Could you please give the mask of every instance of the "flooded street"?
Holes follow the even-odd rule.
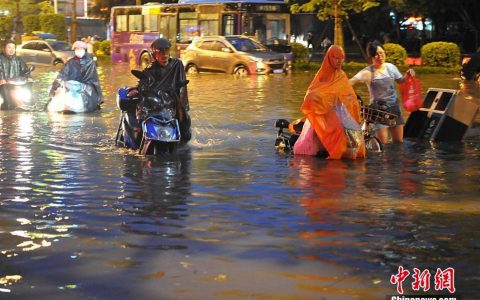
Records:
[[[188,148],[167,159],[141,157],[134,152],[113,146],[120,114],[115,103],[115,94],[119,87],[136,84],[128,65],[101,65],[99,69],[106,102],[101,111],[89,114],[69,115],[50,114],[41,110],[29,112],[0,111],[0,299],[382,299],[396,293],[397,286],[390,283],[390,277],[397,274],[400,266],[411,272],[403,284],[405,294],[412,294],[414,268],[431,272],[431,288],[426,294],[435,294],[435,272],[452,267],[455,271],[455,295],[475,300],[480,292],[480,204],[480,148],[479,115],[475,127],[462,143],[432,143],[408,140],[403,145],[388,145],[382,154],[370,154],[366,160],[325,161],[316,158],[276,154],[274,147],[276,131],[272,124],[279,118],[294,119],[300,117],[299,107],[314,73],[238,78],[222,74],[201,74],[188,77],[193,136]],[[419,75],[424,90],[431,87],[466,90],[475,97],[480,97],[480,85],[464,86],[450,75]],[[48,86],[55,76],[55,69],[37,66],[35,93],[39,108],[47,101]],[[358,86],[358,93],[366,98],[366,88]],[[450,295],[448,289],[436,293]]]

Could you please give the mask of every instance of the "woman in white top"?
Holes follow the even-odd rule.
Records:
[[[404,121],[402,113],[401,104],[395,86],[395,82],[402,83],[406,78],[401,74],[396,66],[390,63],[385,62],[386,58],[386,54],[382,45],[378,42],[374,42],[367,45],[367,54],[372,63],[372,65],[366,67],[349,80],[352,85],[361,82],[366,84],[370,93],[370,103],[373,107],[381,109],[385,108],[388,112],[398,115],[395,125],[389,127],[384,125],[375,125],[375,133],[377,137],[382,143],[386,143],[388,139],[388,133],[390,133],[393,143],[399,143],[403,142],[403,133]],[[408,69],[405,76],[414,76],[414,70]]]

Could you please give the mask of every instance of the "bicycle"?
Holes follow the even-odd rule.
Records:
[[[362,129],[364,136],[366,150],[372,152],[383,152],[383,145],[381,141],[375,136],[374,130],[373,130],[376,124],[391,126],[395,125],[398,116],[385,110],[388,108],[384,105],[378,105],[378,108],[371,105],[365,105],[361,102],[361,116],[363,120]]]

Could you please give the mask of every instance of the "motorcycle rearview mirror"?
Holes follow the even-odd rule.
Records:
[[[33,65],[28,65],[28,69],[27,67],[28,71],[27,69],[27,74],[29,74],[35,70],[35,66]]]
[[[288,121],[284,119],[279,119],[275,121],[274,126],[278,128],[288,128],[289,124],[290,124],[289,121]]]
[[[146,74],[145,76],[144,72],[137,70],[131,70],[132,75],[133,75],[137,78],[141,80],[146,78]]]

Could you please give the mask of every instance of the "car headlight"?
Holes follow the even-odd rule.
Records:
[[[249,56],[251,57],[249,57],[253,63],[255,63],[257,69],[263,69],[265,66],[264,62],[263,64],[263,59],[261,58]]]
[[[264,65],[263,61],[256,61],[256,68],[259,69],[265,69],[265,63]]]
[[[253,56],[249,56],[250,60],[252,60],[254,62],[261,62],[264,60],[261,58]]]

